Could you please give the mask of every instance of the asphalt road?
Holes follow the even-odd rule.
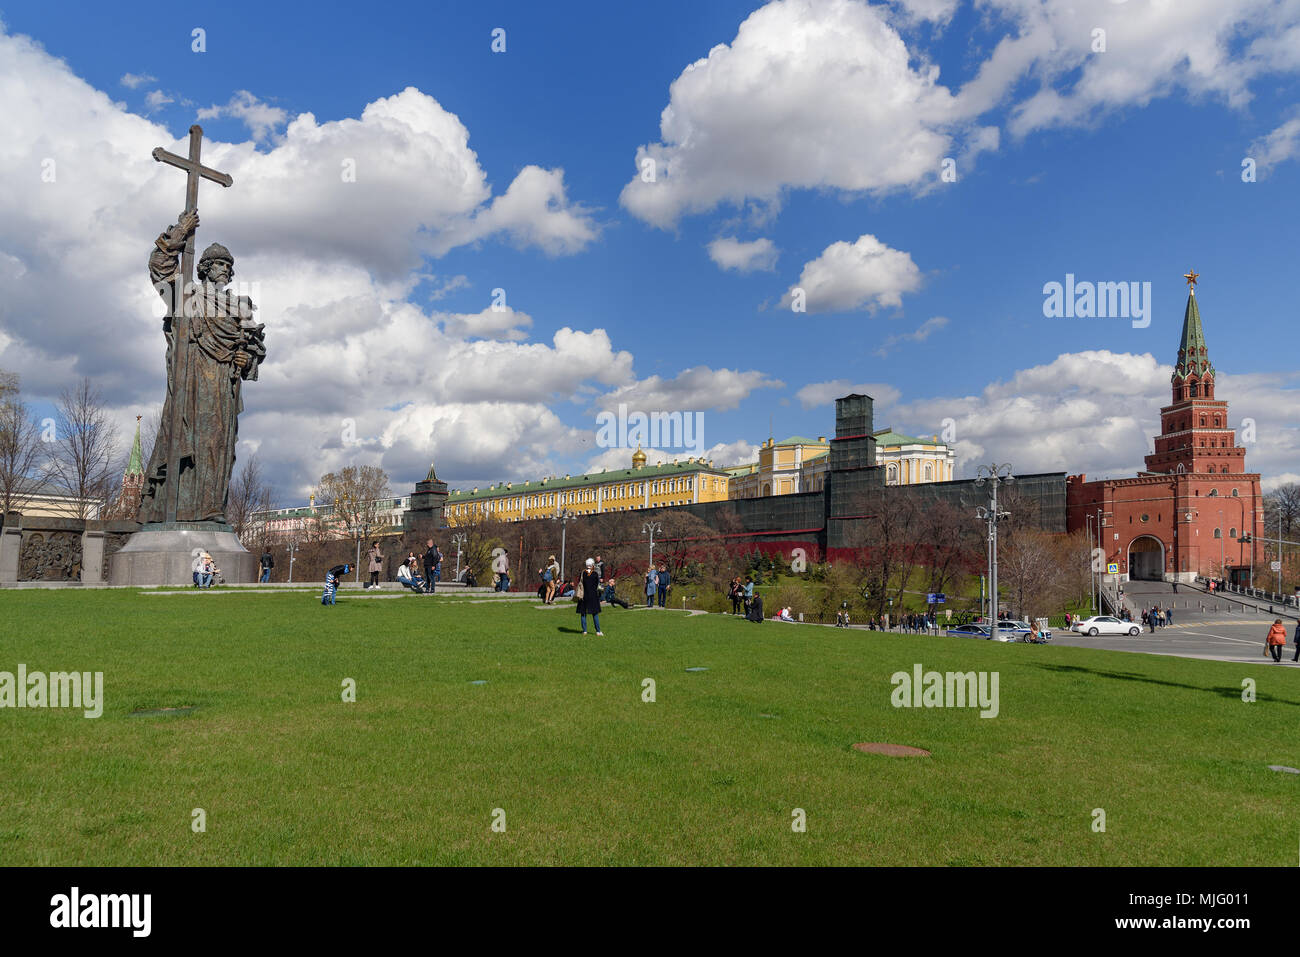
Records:
[[[1267,603],[1260,609],[1243,608],[1237,604],[1214,598],[1183,585],[1176,596],[1168,584],[1132,582],[1125,584],[1125,601],[1135,613],[1153,604],[1172,609],[1175,623],[1151,633],[1144,627],[1140,636],[1081,636],[1054,629],[1053,644],[1229,661],[1260,663],[1271,660],[1263,657],[1264,641],[1270,626],[1278,614],[1267,614]],[[1296,622],[1294,617],[1281,615],[1289,633],[1281,667],[1300,668],[1292,659],[1296,652],[1294,641]]]

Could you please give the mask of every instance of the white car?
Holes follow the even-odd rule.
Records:
[[[1072,624],[1071,631],[1083,635],[1093,636],[1104,635],[1124,635],[1137,636],[1142,632],[1138,623],[1125,621],[1115,617],[1102,615],[1086,618]]]

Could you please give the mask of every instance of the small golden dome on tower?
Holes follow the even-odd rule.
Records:
[[[632,458],[633,469],[639,469],[645,466],[647,460],[647,456],[638,443],[638,447]]]

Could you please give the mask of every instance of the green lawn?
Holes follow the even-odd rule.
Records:
[[[312,594],[0,591],[0,671],[103,671],[107,701],[98,720],[72,710],[0,708],[0,864],[918,864],[1294,865],[1300,776],[1267,771],[1267,764],[1300,766],[1300,671],[1077,649],[902,636],[617,608],[601,617],[608,638],[581,638],[571,606],[543,609],[519,601],[472,604],[446,597],[342,598],[336,608],[323,608]],[[982,720],[975,709],[895,709],[890,676],[917,663],[929,670],[999,672],[1000,715]],[[886,741],[929,748],[931,758],[891,758],[854,752],[861,741]],[[186,715],[132,716],[134,710],[194,706]],[[1242,703],[1241,681],[1258,680],[1258,701]],[[642,678],[656,681],[656,703],[642,703]],[[357,703],[340,700],[345,677],[356,680]],[[206,833],[191,830],[193,808],[207,811]],[[806,834],[790,829],[794,808],[807,812]],[[490,830],[494,807],[505,810],[505,833]],[[1094,807],[1106,811],[1106,833],[1092,831]]]

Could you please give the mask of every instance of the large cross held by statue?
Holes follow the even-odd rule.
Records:
[[[230,175],[200,164],[203,129],[197,124],[190,127],[188,159],[159,147],[152,151],[153,158],[186,171],[187,175],[185,211],[190,212],[197,211],[197,200],[200,177],[227,187],[234,185]],[[178,440],[180,402],[172,401],[172,422],[169,429],[169,444],[166,477],[166,515],[168,523],[176,521],[180,471]],[[173,302],[173,315],[180,315],[183,308],[181,292],[186,296],[192,294],[195,236],[192,231],[187,238],[182,257],[181,274],[175,288],[179,292]],[[169,374],[170,382],[176,383],[176,364],[182,349],[173,347],[173,368]]]
[[[185,211],[196,211],[197,199],[200,178],[205,178],[226,187],[233,186],[233,179],[228,175],[201,164],[200,159],[203,130],[197,123],[189,129],[189,158],[179,156],[160,147],[153,150],[152,155],[155,160],[183,169],[187,174]],[[182,286],[193,282],[193,262],[195,241],[193,232],[187,241],[182,258]]]

